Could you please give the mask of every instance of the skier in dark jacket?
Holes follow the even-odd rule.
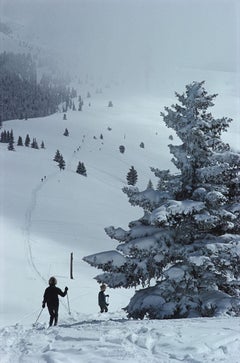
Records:
[[[106,290],[106,286],[107,285],[103,284],[100,286],[100,290],[101,290],[98,295],[98,303],[100,307],[100,311],[101,313],[106,312],[108,311],[108,307],[106,306],[110,305],[106,302],[106,297],[109,297],[109,295],[105,295],[105,293],[104,293]]]
[[[58,295],[62,296],[62,297],[66,296],[69,287],[65,287],[64,293],[60,288],[56,287],[57,283],[57,281],[55,277],[50,277],[49,282],[49,286],[45,291],[42,304],[42,308],[45,308],[45,304],[47,304],[48,309],[50,316],[49,326],[53,326],[52,325],[54,321],[54,325],[57,325],[58,321],[58,317],[59,301]]]

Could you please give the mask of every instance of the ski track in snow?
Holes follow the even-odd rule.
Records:
[[[26,208],[25,217],[25,224],[23,229],[25,237],[26,249],[26,255],[29,266],[32,268],[34,273],[46,284],[46,280],[43,276],[41,272],[36,265],[35,261],[34,260],[34,255],[31,242],[31,235],[32,217],[35,209],[37,205],[38,194],[42,189],[49,179],[55,178],[59,176],[56,172],[48,176],[47,176],[45,181],[43,182],[38,183],[37,186],[32,189],[30,202],[28,207]]]
[[[29,205],[26,209],[25,216],[25,224],[23,230],[24,230],[26,249],[26,255],[27,261],[30,267],[36,275],[41,280],[46,284],[48,283],[46,279],[35,263],[34,254],[31,242],[32,241],[31,237],[31,233],[32,219],[34,211],[37,205],[38,195],[39,193],[49,180],[49,179],[60,178],[61,173],[56,172],[46,176],[45,180],[37,184],[37,186],[32,189],[31,197]],[[71,159],[67,163],[67,171],[71,173],[71,163],[75,156],[73,152]],[[67,302],[60,300],[60,305],[62,305],[66,311],[67,311],[71,314],[68,305],[67,307]]]
[[[120,318],[108,319],[110,315],[105,315],[107,320],[103,320],[98,316],[94,319],[78,321],[72,318],[57,327],[47,328],[42,324],[38,324],[35,328],[18,325],[3,328],[0,332],[1,345],[0,358],[0,363],[31,363],[35,362],[42,363],[78,362],[83,363],[90,363],[97,362],[111,363],[123,361],[130,363],[154,363],[167,363],[171,362],[198,363],[225,362],[237,363],[240,344],[240,327],[227,328],[228,320],[225,320],[225,328],[222,327],[223,323],[220,319],[211,319],[210,326],[206,319],[191,319],[187,321],[134,321]],[[197,331],[200,323],[201,329]]]
[[[59,174],[60,173],[56,172],[46,177],[46,180],[39,182],[36,187],[32,189],[30,204],[26,210],[25,215],[25,223],[24,230],[25,238],[27,249],[27,257],[28,263],[33,270],[42,281],[46,283],[46,280],[35,264],[33,251],[31,243],[31,238],[30,236],[31,234],[32,216],[37,205],[38,194],[46,183],[47,183],[49,179],[55,178],[59,178]],[[72,161],[75,157],[76,156],[74,152],[73,151],[71,159],[69,159],[66,163],[66,170],[71,173],[71,163]]]
[[[30,204],[25,213],[25,224],[24,228],[25,238],[27,249],[27,259],[30,266],[37,275],[45,282],[46,282],[40,271],[38,269],[34,261],[34,260],[31,243],[30,234],[31,227],[32,221],[32,215],[35,208],[37,204],[37,195],[38,193],[41,189],[43,185],[40,182],[32,191]]]

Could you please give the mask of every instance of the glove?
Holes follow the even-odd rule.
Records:
[[[106,303],[106,306],[109,306],[109,303]]]
[[[65,291],[68,291],[68,287],[65,287]]]
[[[109,297],[109,295],[105,295],[105,297]]]
[[[45,303],[42,303],[42,308],[45,308]]]

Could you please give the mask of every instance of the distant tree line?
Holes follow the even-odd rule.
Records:
[[[56,112],[61,103],[69,103],[71,98],[77,94],[74,91],[69,89],[63,82],[53,79],[49,76],[43,75],[40,81],[37,80],[37,72],[36,65],[32,59],[31,55],[21,54],[16,54],[4,52],[0,54],[0,126],[3,121],[14,119],[23,119],[46,116]]]
[[[0,137],[0,142],[3,143],[7,143],[8,145],[8,150],[15,150],[14,146],[15,140],[12,128],[10,132],[9,130],[7,131],[5,130],[1,132]],[[25,138],[24,144],[21,136],[18,137],[17,146],[21,146],[30,147],[35,149],[39,149],[38,143],[35,137],[32,139],[32,143],[29,135],[28,133]],[[41,144],[41,149],[44,149],[45,147],[44,141],[42,141]]]

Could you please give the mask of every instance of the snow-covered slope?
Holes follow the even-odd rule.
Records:
[[[26,363],[36,362],[41,363],[91,363],[95,362],[106,363],[122,362],[135,363],[168,363],[173,362],[196,363],[224,362],[239,363],[239,335],[240,331],[238,319],[199,319],[156,321],[128,321],[119,315],[110,314],[106,317],[96,315],[88,316],[78,315],[77,319],[67,318],[57,328],[45,329],[43,325],[39,324],[34,328],[27,326],[17,325],[1,329],[0,342],[1,346],[0,359],[1,363],[19,362]]]
[[[239,328],[238,319],[199,319],[186,321],[140,322],[127,321],[121,309],[127,304],[134,291],[121,289],[108,291],[110,295],[110,312],[103,317],[98,314],[97,295],[99,287],[93,278],[98,272],[82,261],[84,255],[116,248],[116,244],[105,235],[104,228],[111,225],[126,228],[129,222],[142,216],[142,210],[131,207],[121,189],[126,183],[126,175],[132,164],[138,173],[138,188],[145,188],[150,178],[155,186],[157,182],[150,170],[150,166],[173,170],[167,145],[171,131],[164,126],[159,115],[165,105],[171,104],[175,100],[140,95],[135,98],[127,94],[123,97],[115,88],[105,89],[103,94],[95,94],[95,87],[85,86],[78,90],[84,99],[83,112],[69,111],[65,121],[61,112],[48,117],[29,120],[17,120],[4,122],[3,129],[12,130],[16,141],[20,135],[24,140],[27,133],[40,144],[43,139],[46,149],[36,149],[15,146],[15,151],[7,151],[7,144],[0,144],[0,192],[1,197],[0,220],[1,255],[0,274],[1,297],[0,314],[1,328],[0,335],[1,343],[0,362],[94,362],[97,358],[101,362],[115,362],[123,359],[127,362],[141,362],[147,359],[151,362],[173,362],[179,359],[185,362],[237,361],[239,350]],[[66,298],[61,298],[59,327],[52,330],[45,330],[48,320],[47,309],[42,312],[37,327],[31,328],[40,311],[43,292],[51,275],[56,275],[59,288],[69,287],[69,306]],[[213,111],[221,116],[235,117],[239,109],[236,94],[226,93]],[[232,123],[230,132],[224,136],[232,146],[239,147],[239,125],[236,120]],[[58,148],[66,163],[66,169],[61,172],[53,159]],[[84,162],[87,170],[87,178],[77,174],[76,169],[79,161]],[[69,266],[71,251],[74,259],[74,279],[70,281]],[[119,152],[119,145],[124,145],[126,149],[124,155]],[[66,127],[70,136],[62,136]],[[93,97],[85,98],[89,90]],[[107,107],[110,99],[114,107]],[[145,148],[138,146],[144,141]],[[208,339],[209,331],[214,335]],[[221,88],[214,91],[221,94]]]

